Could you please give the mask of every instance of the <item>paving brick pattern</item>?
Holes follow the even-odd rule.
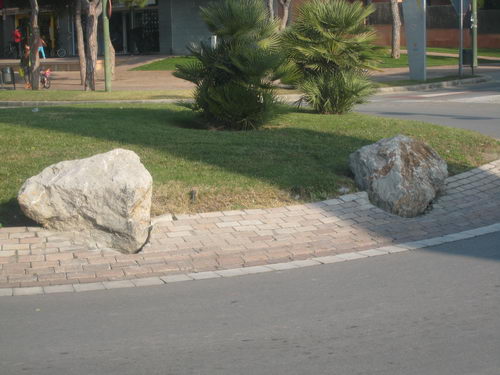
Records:
[[[20,227],[0,228],[0,288],[26,288],[25,293],[35,293],[42,287],[52,291],[89,290],[98,283],[104,283],[111,289],[146,283],[157,284],[160,277],[170,280],[183,279],[189,273],[191,279],[218,275],[213,272],[281,263],[362,251],[373,252],[376,248],[452,234],[500,222],[500,160],[450,178],[447,182],[447,194],[437,200],[430,212],[417,218],[405,219],[388,213],[370,204],[365,193],[357,193],[322,202],[277,208],[203,213],[192,215],[164,216],[155,219],[150,241],[140,253],[125,255],[111,249],[89,249],[79,239],[77,233],[50,232],[39,227]]]

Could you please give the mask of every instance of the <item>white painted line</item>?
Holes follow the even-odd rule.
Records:
[[[322,257],[319,257],[314,259],[324,264],[330,264],[342,262],[346,261],[346,259],[341,258],[337,256],[326,256]]]
[[[500,95],[486,95],[482,96],[479,96],[468,98],[453,99],[454,102],[471,103],[500,103]]]
[[[371,257],[372,256],[385,255],[389,254],[389,252],[378,249],[369,249],[371,250],[360,251],[359,253],[363,255]]]
[[[235,269],[220,270],[214,272],[225,278],[230,277],[241,276],[245,274],[243,268],[237,268]]]
[[[12,296],[13,294],[13,289],[11,288],[0,288],[0,297],[3,296]]]
[[[73,286],[74,285],[66,284],[65,285],[61,285],[47,286],[43,287],[44,292],[45,294],[54,293],[74,292],[75,290]]]
[[[365,258],[368,256],[359,253],[357,252],[350,252],[352,253],[347,253],[335,255],[338,257],[348,260],[351,260]]]
[[[270,269],[277,271],[293,269],[298,268],[300,267],[296,265],[291,262],[287,262],[289,263],[282,263],[270,264],[266,266],[270,268],[272,268]]]
[[[200,280],[216,278],[218,278],[222,277],[213,271],[205,271],[207,272],[191,273],[187,274],[187,276],[188,276],[195,280]]]
[[[396,253],[408,251],[408,249],[402,247],[396,246],[388,246],[380,248],[379,249],[379,250],[389,252],[387,253],[393,254],[391,253]]]
[[[162,285],[166,282],[162,281],[159,277],[148,277],[150,278],[145,278],[135,279],[131,280],[135,286],[139,287],[148,286]]]
[[[134,287],[134,284],[129,280],[120,280],[116,281],[109,281],[103,282],[104,287],[107,289],[116,289],[123,288]]]
[[[21,288],[13,288],[13,295],[16,296],[21,296],[38,295],[43,294],[43,288],[41,287],[23,287],[25,288],[19,287]]]
[[[270,267],[266,266],[252,266],[250,267],[244,267],[243,270],[244,274],[249,275],[249,274],[253,274],[264,273],[273,271]]]
[[[74,284],[73,285],[74,288],[76,292],[96,291],[97,290],[104,290],[106,289],[103,283],[101,282],[94,282],[94,283]]]
[[[194,279],[184,274],[177,274],[179,275],[175,275],[163,276],[159,278],[167,284],[172,283],[184,281],[191,281]]]
[[[313,258],[314,259],[300,260],[299,260],[291,262],[293,264],[297,266],[298,267],[304,267],[315,266],[321,264],[321,262],[320,262]]]
[[[461,92],[451,92],[441,93],[427,94],[419,95],[419,97],[427,97],[425,98],[432,97],[437,97],[441,96],[454,95],[463,94],[467,93],[467,91],[463,91]]]

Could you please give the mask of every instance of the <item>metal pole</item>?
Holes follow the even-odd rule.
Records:
[[[463,9],[464,3],[463,5],[463,0],[460,0],[459,19],[460,42],[459,51],[459,77],[462,78],[463,74],[463,43],[464,45],[463,36]]]
[[[472,34],[472,48],[473,60],[472,67],[473,65],[473,70],[478,67],[477,45],[477,38],[478,36],[477,31],[478,23],[477,4],[477,0],[472,0],[472,22],[471,26]]]
[[[424,32],[423,39],[423,48],[424,52],[423,63],[423,72],[422,77],[424,82],[425,81],[427,80],[427,5],[427,1],[422,1],[423,17],[423,34]]]
[[[107,8],[108,4],[108,0],[103,0],[103,30],[104,52],[104,56],[105,78],[105,91],[110,93],[111,89],[111,70],[110,57],[109,46],[110,42],[109,25],[109,21]]]

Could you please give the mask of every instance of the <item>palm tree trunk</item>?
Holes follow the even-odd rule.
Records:
[[[274,0],[268,0],[267,7],[268,5],[269,16],[272,21],[274,18]]]
[[[30,22],[31,26],[30,49],[30,66],[29,68],[30,72],[31,86],[33,90],[39,90],[40,86],[40,65],[38,49],[40,45],[40,31],[38,23],[39,8],[37,0],[30,0],[31,10]]]
[[[84,40],[82,24],[81,20],[82,12],[82,0],[76,0],[75,21],[76,30],[77,38],[77,44],[79,60],[80,70],[81,84],[85,86],[86,76],[86,61]]]
[[[292,1],[293,0],[279,0],[283,10],[283,14],[280,25],[280,30],[284,30],[286,27],[288,23],[290,6]]]
[[[396,59],[400,59],[400,35],[401,23],[399,10],[398,1],[396,0],[391,0],[391,1],[392,29],[391,53],[391,57]]]

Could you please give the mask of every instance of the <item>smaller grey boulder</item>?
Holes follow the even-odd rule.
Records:
[[[430,147],[422,142],[403,135],[399,135],[395,137],[383,139],[375,143],[361,148],[349,156],[349,165],[354,174],[356,183],[359,188],[367,192],[370,200],[373,204],[385,210],[403,217],[414,217],[423,213],[434,199],[445,188],[445,181],[448,175],[446,162]]]
[[[18,195],[18,201],[24,214],[48,229],[79,232],[90,247],[100,247],[113,248],[126,253],[134,253],[141,249],[149,236],[152,187],[152,177],[140,161],[139,156],[130,150],[116,149],[109,152],[78,160],[65,161],[49,166],[39,174],[28,179],[21,188]]]

